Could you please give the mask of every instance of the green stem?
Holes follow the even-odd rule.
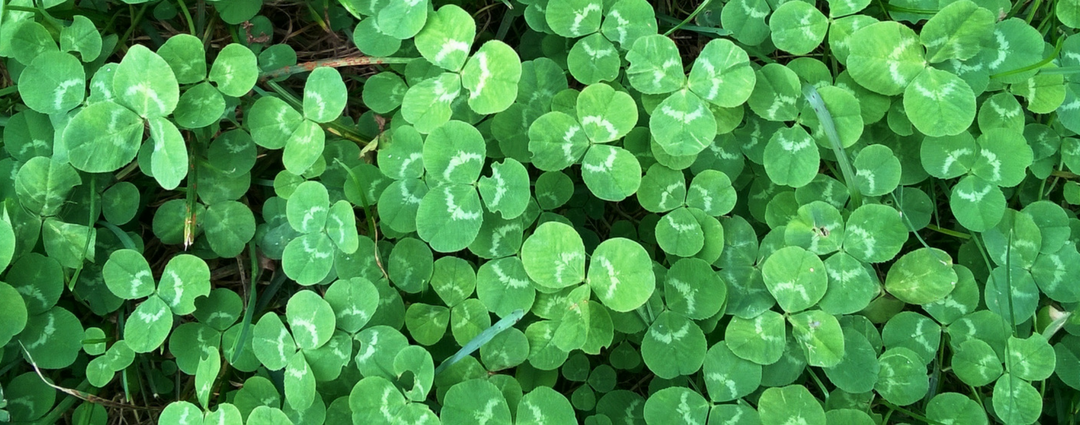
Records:
[[[806,370],[809,374],[812,379],[816,384],[819,388],[822,393],[827,404],[830,393],[824,384],[816,374],[811,367],[807,367]]]
[[[1063,46],[1062,37],[1056,44],[1054,52],[1040,61],[1030,65],[1023,67],[990,75],[991,80],[1021,74],[1030,71],[1040,69],[1058,57]]]
[[[969,234],[956,231],[940,227],[936,225],[932,224],[927,224],[926,228],[933,231],[951,236],[966,240],[970,239],[972,236]]]
[[[350,66],[364,66],[398,64],[407,64],[417,59],[415,58],[379,57],[374,57],[358,55],[338,58],[332,58],[308,62],[267,71],[261,73],[260,78],[266,80],[271,80],[296,74],[312,71],[319,67],[332,67],[336,68]]]
[[[17,84],[11,86],[0,89],[0,96],[4,96],[17,92],[18,88]]]
[[[842,174],[848,189],[852,205],[856,208],[862,204],[862,200],[861,193],[856,186],[855,179],[855,174],[842,144],[830,112],[829,112],[820,95],[812,84],[807,83],[803,85],[803,92],[810,105],[815,112],[824,131],[831,144],[835,156],[841,168]]]
[[[890,409],[895,411],[900,412],[914,419],[920,420],[929,424],[942,425],[940,422],[934,421],[926,417],[915,412],[899,406],[893,404],[884,399],[881,399],[881,403],[888,407]]]
[[[134,17],[127,29],[118,41],[116,45],[117,49],[122,48],[126,48],[128,39],[132,34],[135,28],[139,26],[138,24],[141,20],[150,3],[144,3],[139,9],[137,13]]]
[[[259,268],[258,267],[257,252],[254,240],[248,242],[248,251],[251,262],[252,271],[250,275],[249,284],[250,290],[247,303],[245,308],[240,336],[234,341],[233,354],[230,363],[236,363],[243,352],[250,329],[251,321],[252,321],[257,300],[256,290],[257,286]]]
[[[675,26],[664,33],[664,36],[668,36],[672,33],[688,23],[692,20],[710,4],[712,0],[705,0],[699,4],[697,8],[680,23]]]
[[[177,0],[179,4],[181,12],[185,17],[186,22],[187,22],[190,34],[194,36],[197,34],[194,22],[186,4],[184,0]]]

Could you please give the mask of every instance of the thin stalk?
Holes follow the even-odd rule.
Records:
[[[692,20],[710,4],[712,0],[705,0],[699,4],[697,8],[680,23],[675,26],[664,33],[664,36],[668,36],[672,33],[688,23]]]
[[[97,196],[94,196],[96,191],[96,179],[90,177],[90,191],[91,191],[88,223],[87,238],[83,248],[81,258],[84,260],[80,262],[79,266],[75,269],[69,282],[69,290],[73,290],[85,262],[86,253],[88,252],[91,240],[96,239],[92,237],[94,230],[93,226],[96,219],[94,215],[96,208],[96,200]]]
[[[1040,61],[1030,65],[1016,69],[1002,72],[990,75],[991,80],[1019,74],[1034,70],[1038,70],[1045,66],[1058,57],[1063,46],[1063,39],[1059,39],[1055,46],[1054,52]]]
[[[0,89],[0,96],[4,96],[15,93],[18,89],[18,85],[14,85]]]
[[[337,58],[333,58],[307,62],[297,65],[289,66],[267,71],[261,73],[260,78],[264,80],[271,80],[305,72],[310,72],[319,67],[330,67],[337,68],[351,66],[387,65],[394,64],[407,64],[417,59],[415,58],[383,57],[373,57],[360,55]]]
[[[244,313],[240,336],[234,341],[233,354],[229,363],[234,363],[238,361],[240,356],[243,352],[250,329],[251,321],[253,320],[254,310],[257,303],[257,297],[256,290],[258,278],[258,267],[257,252],[254,240],[248,242],[248,252],[251,259],[251,264],[252,270],[249,281],[249,294]]]
[[[1033,19],[1035,14],[1038,10],[1041,5],[1042,0],[1034,0],[1034,4],[1030,9],[1027,18],[1025,19],[1026,23],[1030,25]]]
[[[816,374],[811,367],[807,367],[806,370],[809,374],[812,379],[816,384],[822,393],[827,404],[830,393],[824,384]]]
[[[891,410],[895,411],[900,412],[910,417],[924,422],[929,424],[944,425],[940,422],[934,421],[926,417],[915,412],[899,406],[893,404],[884,399],[881,399],[881,403],[888,407]]]
[[[1007,299],[1008,301],[1009,321],[1013,326],[1013,331],[1012,335],[1015,336],[1018,334],[1018,327],[1014,310],[1013,293],[1013,289],[1011,279],[1012,274],[1011,261],[1011,250],[1014,233],[1013,229],[1010,227],[1006,249],[1005,266],[1006,274],[1005,278]]]
[[[186,4],[184,0],[177,0],[180,6],[180,10],[185,17],[189,29],[189,33],[194,36],[197,34],[194,22]]]
[[[832,117],[820,95],[812,84],[803,84],[803,91],[804,95],[815,112],[830,143],[833,149],[834,154],[840,166],[846,184],[848,188],[849,194],[853,207],[859,207],[862,203],[862,197],[855,184],[855,174],[841,142]]]
[[[144,3],[139,9],[137,13],[136,13],[127,29],[117,42],[116,49],[125,48],[127,45],[127,41],[135,29],[137,27],[150,3]]]
[[[966,240],[970,239],[972,236],[969,234],[956,231],[940,227],[936,225],[932,224],[927,224],[926,228],[933,231],[951,236]]]

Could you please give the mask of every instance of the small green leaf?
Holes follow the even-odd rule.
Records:
[[[102,274],[106,284],[114,295],[124,299],[136,299],[148,296],[155,292],[155,285],[149,264],[139,252],[128,249],[122,249],[113,252],[103,267]]]
[[[768,388],[761,395],[758,405],[762,425],[776,425],[792,423],[804,423],[808,425],[824,425],[826,421],[826,415],[821,405],[806,388],[801,385],[788,385],[790,386]]]
[[[1026,381],[1007,372],[995,382],[992,399],[995,414],[1005,423],[1014,424],[1031,424],[1036,422],[1039,418],[1043,409],[1043,399],[1036,388]]]
[[[442,422],[447,425],[470,424],[482,419],[486,423],[492,425],[510,425],[512,421],[509,407],[503,395],[495,385],[485,380],[479,379],[473,379],[455,385],[446,392],[441,417]]]
[[[444,73],[438,76],[427,79],[411,86],[405,94],[402,100],[401,112],[404,119],[415,126],[416,130],[425,135],[449,120],[452,113],[451,104],[458,96],[462,86],[461,79],[457,74],[449,73]]]
[[[750,96],[755,87],[756,75],[750,65],[749,58],[746,52],[727,39],[715,39],[706,44],[704,48],[694,62],[688,78],[688,88],[705,100],[721,107],[736,107],[744,103]]]
[[[890,96],[899,95],[927,67],[923,51],[915,32],[899,22],[887,21],[872,24],[852,33],[850,37],[860,42],[850,43],[850,53],[847,58],[848,70],[852,78],[859,84],[874,92]]]
[[[994,29],[995,17],[992,12],[970,1],[962,0],[950,4],[942,8],[925,23],[920,35],[921,41],[927,48],[927,58],[930,63],[936,63],[948,60],[966,60],[978,54],[982,43],[990,39]]]
[[[701,394],[684,387],[669,387],[658,391],[650,396],[644,404],[644,416],[646,423],[669,423],[676,418],[684,424],[705,423],[710,411],[710,404]]]
[[[216,84],[219,91],[228,96],[239,97],[244,95],[253,88],[259,76],[259,70],[256,56],[249,48],[237,43],[230,43],[221,49],[210,70],[207,80]]]
[[[172,122],[163,118],[152,118],[148,120],[153,146],[151,156],[151,168],[153,176],[165,190],[174,190],[186,176],[189,168],[187,146],[180,132]]]
[[[71,165],[80,170],[91,173],[112,172],[130,163],[136,157],[143,134],[143,122],[140,117],[127,108],[111,101],[102,101],[83,108],[73,117],[64,130],[62,139],[67,148]]]
[[[803,2],[785,2],[775,9],[769,21],[769,26],[772,31],[772,42],[780,49],[795,55],[803,55],[810,52],[823,41],[828,27],[828,19],[811,4]]]
[[[210,291],[210,274],[208,266],[201,258],[188,254],[179,254],[169,260],[162,273],[157,292],[158,296],[171,308],[173,313],[180,315],[191,314],[195,309],[194,301],[197,297],[209,295]]]
[[[711,144],[716,134],[716,124],[715,117],[704,102],[695,94],[685,89],[673,93],[658,105],[650,118],[649,125],[650,131],[655,140],[668,155],[694,155],[699,153]]]
[[[767,365],[775,363],[783,356],[786,344],[785,339],[786,334],[784,317],[779,313],[767,310],[750,319],[744,319],[737,316],[733,317],[725,330],[725,340],[732,352],[739,357],[761,365]]]
[[[923,398],[929,389],[929,380],[925,366],[918,354],[906,348],[896,347],[885,351],[879,358],[880,368],[879,379],[874,388],[883,398],[892,403],[903,406],[909,405]]]
[[[285,247],[282,256],[282,267],[285,274],[301,285],[312,285],[320,282],[328,276],[334,264],[334,246],[332,241],[325,233],[318,232],[304,234],[291,240]]]
[[[762,268],[762,274],[765,284],[783,309],[788,312],[796,312],[804,310],[816,304],[825,294],[827,287],[827,274],[824,264],[815,254],[797,246],[789,246],[776,251],[766,259]]]
[[[956,135],[968,129],[975,117],[975,95],[967,83],[952,73],[931,68],[927,68],[915,77],[904,91],[903,106],[912,124],[923,134],[936,137]]]
[[[585,278],[585,252],[583,242],[577,231],[568,225],[556,222],[546,222],[537,227],[529,238],[525,240],[521,250],[521,257],[523,265],[530,278],[540,286],[552,290],[559,289],[582,282]]]
[[[168,63],[158,55],[144,46],[136,44],[126,54],[116,70],[113,79],[113,85],[119,101],[143,118],[163,117],[173,112],[179,99],[179,89],[176,77]]]
[[[521,61],[516,51],[508,45],[498,40],[492,40],[483,44],[477,52],[470,58],[461,71],[461,86],[469,92],[468,104],[472,110],[479,114],[485,115],[501,112],[507,109],[515,101],[518,91],[518,85],[521,75]]]
[[[550,0],[545,11],[546,21],[554,33],[567,38],[577,38],[598,31],[601,23],[603,3],[598,0]]]
[[[307,80],[304,87],[303,109],[305,118],[318,123],[323,123],[332,121],[340,116],[346,105],[348,92],[340,73],[333,67],[320,67],[312,71]]]
[[[79,105],[85,97],[86,83],[86,77],[81,62],[71,54],[58,52],[44,52],[36,57],[22,72],[17,88],[27,107],[44,114],[64,113]]]
[[[625,57],[630,64],[626,71],[630,84],[639,91],[646,94],[661,94],[674,92],[683,86],[686,80],[681,59],[675,43],[668,37],[656,34],[639,37],[627,53]]]
[[[949,199],[950,208],[960,224],[972,231],[978,232],[985,231],[997,225],[1003,217],[1005,210],[1005,196],[999,187],[975,175],[969,175],[964,177],[953,186],[951,195]]]
[[[430,244],[432,249],[438,252],[453,252],[466,248],[476,239],[483,221],[481,201],[474,187],[468,184],[442,184],[429,191],[421,201],[417,211],[417,234]],[[444,170],[451,171],[452,167]]]
[[[199,82],[205,79],[207,74],[206,54],[201,40],[193,35],[181,33],[168,38],[156,53],[171,67],[179,84],[191,84]]]
[[[816,174],[820,164],[820,156],[817,145],[808,133],[799,125],[789,128],[783,128],[773,133],[765,147],[764,154],[764,163],[766,172],[774,184],[790,186],[798,188],[811,182]]]
[[[691,375],[699,370],[706,356],[706,343],[704,335],[699,326],[685,317],[669,311],[660,314],[650,326],[642,342],[641,351],[642,357],[649,369],[659,377],[666,379],[672,379],[681,375]]]
[[[529,150],[532,154],[531,163],[537,168],[544,171],[560,171],[579,161],[589,147],[590,142],[581,126],[574,117],[562,112],[553,111],[540,116],[529,126]]]
[[[476,33],[475,22],[468,12],[456,5],[451,4],[440,7],[436,12],[429,14],[427,22],[421,31],[415,37],[417,49],[425,59],[438,66],[452,72],[460,71],[468,56]]]
[[[124,331],[124,338],[128,343],[131,349],[137,353],[144,353],[152,351],[160,347],[167,337],[172,327],[173,315],[168,304],[155,294],[137,306],[126,321]]]

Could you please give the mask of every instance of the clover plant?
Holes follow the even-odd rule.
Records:
[[[1080,137],[1080,1],[783,1],[513,0],[466,2],[434,0],[321,0],[287,3],[258,0],[0,0],[0,422],[100,424],[147,420],[170,424],[686,424],[1065,423],[1080,414]]]

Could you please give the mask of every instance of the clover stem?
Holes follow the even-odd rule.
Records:
[[[138,23],[142,18],[147,8],[150,3],[144,3],[143,5],[134,16],[128,28],[116,43],[117,49],[126,49],[128,39],[136,28]]]
[[[312,61],[262,72],[260,78],[266,80],[270,80],[305,72],[309,72],[319,67],[332,67],[337,68],[341,67],[354,66],[388,65],[393,64],[408,64],[417,58],[374,57],[359,55],[354,56],[350,56]]]
[[[179,4],[179,8],[184,16],[186,21],[188,25],[190,34],[194,36],[196,34],[196,30],[194,22],[186,4],[184,0],[177,0]]]
[[[257,303],[256,284],[258,277],[258,265],[257,252],[254,240],[248,242],[248,252],[251,259],[252,270],[249,281],[249,290],[248,299],[245,307],[240,335],[234,341],[233,350],[233,354],[229,363],[234,363],[238,361],[243,351],[250,332],[250,327],[254,312],[255,307]]]
[[[892,411],[900,412],[914,419],[930,424],[941,424],[940,422],[932,420],[911,410],[895,405],[891,403],[884,399],[881,399],[881,403],[888,407]]]
[[[705,0],[699,4],[697,8],[690,14],[680,23],[676,25],[663,34],[665,36],[669,36],[675,31],[679,29],[688,23],[692,20],[708,6],[711,2],[711,0]]]
[[[816,384],[819,388],[822,393],[826,403],[827,403],[830,394],[824,384],[813,370],[812,367],[809,367],[806,369],[812,379]]]
[[[960,232],[949,229],[943,228],[933,224],[929,224],[925,227],[928,229],[940,233],[966,240],[972,237],[970,234]]]
[[[862,203],[862,199],[861,194],[855,185],[855,174],[849,161],[830,113],[820,95],[816,89],[812,84],[807,83],[803,85],[803,92],[810,105],[815,112],[822,127],[833,149],[834,154],[841,168],[842,174],[848,189],[851,200],[854,207],[859,207]]]

